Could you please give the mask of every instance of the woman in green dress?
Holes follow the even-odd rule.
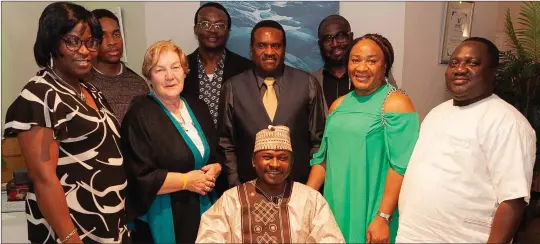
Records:
[[[403,92],[388,84],[387,80],[394,58],[392,46],[386,38],[377,34],[367,34],[354,41],[349,57],[348,70],[350,80],[356,89],[339,98],[331,105],[320,150],[313,157],[311,162],[312,168],[307,185],[318,190],[324,181],[324,195],[330,206],[347,243],[394,242],[398,225],[397,203],[402,180],[411,154],[415,145],[419,131],[419,120],[411,101]]]

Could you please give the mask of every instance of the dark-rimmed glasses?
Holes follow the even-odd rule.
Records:
[[[100,44],[100,40],[95,38],[90,38],[84,41],[79,38],[80,37],[69,35],[67,35],[61,38],[61,39],[64,43],[65,44],[67,49],[74,52],[78,51],[81,47],[84,42],[85,47],[89,50],[89,51],[94,52],[98,51]]]
[[[327,45],[332,43],[334,39],[339,43],[342,43],[348,40],[349,36],[351,32],[343,31],[341,32],[339,32],[332,36],[333,35],[324,35],[322,39],[323,43]]]
[[[213,26],[216,31],[224,31],[227,27],[227,25],[223,23],[212,23],[208,21],[202,21],[197,24],[201,29],[206,30],[210,30]]]

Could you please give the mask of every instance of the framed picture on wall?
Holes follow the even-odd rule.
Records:
[[[440,58],[440,63],[444,64],[448,63],[453,51],[460,43],[471,35],[471,30],[474,7],[474,2],[458,1],[460,2],[446,2],[445,13],[445,19],[443,25],[443,29]]]
[[[122,61],[123,62],[127,64],[127,51],[126,40],[126,36],[124,32],[123,23],[122,12],[121,7],[117,7],[109,9],[111,12],[115,14],[119,21],[119,26],[121,33],[123,41],[123,55],[121,59]]]

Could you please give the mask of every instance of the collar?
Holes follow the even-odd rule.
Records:
[[[264,84],[264,79],[267,77],[264,77],[260,76],[253,68],[253,73],[256,79],[257,84],[259,89],[261,89]],[[282,87],[282,78],[285,72],[286,67],[284,65],[282,73],[281,74],[274,77],[275,81],[275,85],[276,83],[278,87]]]
[[[227,52],[227,50],[224,50],[216,66],[212,72],[212,74],[221,73],[221,76],[223,72],[218,72],[224,70],[224,66]],[[201,59],[200,53],[199,53],[197,49],[196,61],[197,60],[198,69],[198,73],[201,75],[206,73],[205,72],[204,65]],[[199,77],[204,79],[204,75],[203,76],[199,76]]]
[[[97,69],[96,69],[94,65],[93,68],[97,73],[98,73],[102,75],[109,76],[118,76],[122,74],[123,72],[124,64],[121,60],[120,62],[120,66],[121,66],[119,73],[115,75],[108,75],[103,73]]]
[[[329,70],[327,66],[326,68],[326,64],[323,68],[322,72],[324,78],[324,75],[328,75],[338,80],[340,80],[346,78],[348,79],[348,72],[346,69],[346,71],[343,75],[342,77],[337,77],[332,74]]]

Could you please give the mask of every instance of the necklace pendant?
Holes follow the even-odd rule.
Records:
[[[86,98],[85,94],[81,92],[80,95],[80,99],[84,102],[86,102]]]

